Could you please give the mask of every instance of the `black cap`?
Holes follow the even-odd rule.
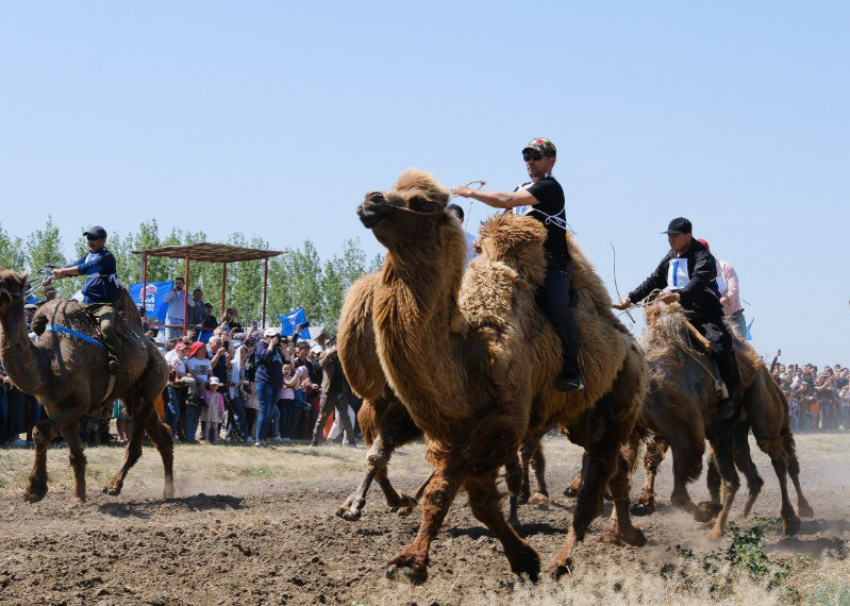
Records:
[[[662,234],[692,234],[692,224],[688,219],[681,217],[673,219],[669,224],[668,229]]]
[[[82,234],[88,238],[96,240],[106,238],[107,234],[106,230],[101,226],[93,226]]]

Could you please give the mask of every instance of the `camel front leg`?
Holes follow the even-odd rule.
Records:
[[[630,512],[630,504],[631,471],[634,461],[633,456],[636,456],[636,448],[632,448],[627,455],[620,453],[617,460],[617,468],[614,476],[609,483],[608,487],[615,507],[608,525],[606,527],[600,540],[604,542],[612,542],[621,541],[632,546],[642,547],[646,544],[647,540],[643,532],[632,523]]]
[[[733,430],[733,453],[734,461],[737,467],[744,475],[747,481],[748,491],[748,495],[742,515],[741,519],[747,518],[753,506],[759,495],[764,483],[752,459],[749,443],[749,425],[745,423],[738,423]]]
[[[717,467],[721,480],[721,489],[720,494],[721,508],[715,520],[706,524],[712,527],[706,537],[710,540],[718,540],[723,534],[734,499],[740,484],[733,457],[731,434],[712,441],[712,446]]]
[[[655,512],[655,492],[654,487],[657,474],[659,468],[664,459],[668,445],[662,438],[654,437],[648,444],[644,458],[645,478],[641,493],[636,498],[632,507],[633,515],[642,516],[650,515]]]
[[[79,423],[73,423],[62,428],[61,432],[67,443],[69,450],[69,462],[74,472],[75,482],[75,487],[73,501],[84,503],[86,500],[86,479],[85,475],[87,462],[79,435]]]
[[[465,475],[455,470],[447,468],[446,461],[439,460],[435,462],[434,476],[428,485],[423,496],[422,507],[422,519],[419,531],[414,541],[397,556],[388,562],[386,573],[387,577],[393,579],[402,575],[416,585],[427,581],[430,546],[443,523],[450,507],[460,488]]]
[[[528,501],[529,504],[544,507],[550,505],[550,500],[545,476],[546,464],[545,455],[543,451],[542,444],[539,444],[531,460],[531,465],[535,475],[536,483],[536,487],[534,493]]]
[[[785,428],[783,435],[783,444],[786,455],[788,473],[794,485],[797,494],[799,515],[806,518],[814,518],[814,513],[813,509],[802,492],[799,476],[800,468],[796,453],[795,441],[793,435],[788,428]]]
[[[35,444],[35,455],[33,467],[28,480],[28,486],[24,494],[24,499],[31,503],[41,501],[48,491],[47,478],[47,450],[55,435],[56,430],[50,419],[43,419],[33,429],[33,440]]]
[[[473,515],[486,526],[501,543],[513,573],[518,575],[525,576],[532,581],[537,581],[540,570],[540,557],[536,550],[529,544],[518,536],[513,527],[505,521],[502,511],[499,505],[500,496],[496,486],[497,471],[482,474],[471,474],[467,480],[466,486]]]
[[[783,531],[785,536],[791,536],[795,534],[799,531],[801,524],[800,518],[797,515],[790,501],[787,484],[788,464],[785,449],[780,437],[764,442],[759,442],[759,448],[770,457],[776,475],[780,485],[782,506],[781,507],[781,514],[783,521]]]

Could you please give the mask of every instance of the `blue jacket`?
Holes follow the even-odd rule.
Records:
[[[118,295],[117,269],[115,259],[111,252],[105,247],[99,251],[90,253],[78,260],[75,264],[80,274],[86,278],[82,291],[85,304],[91,304],[117,301]]]
[[[273,389],[281,389],[283,382],[283,374],[282,369],[283,363],[283,359],[279,348],[270,349],[267,343],[263,339],[256,344],[254,353],[256,368],[255,383],[266,383],[272,385]]]

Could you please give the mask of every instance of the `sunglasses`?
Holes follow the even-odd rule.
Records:
[[[543,154],[539,152],[535,152],[531,153],[523,153],[522,156],[524,162],[528,162],[530,160],[537,161],[542,160]]]

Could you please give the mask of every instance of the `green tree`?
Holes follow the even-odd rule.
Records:
[[[26,261],[23,249],[21,238],[17,237],[11,236],[4,230],[0,223],[0,268],[9,269],[20,271],[24,269]]]
[[[369,266],[368,271],[370,273],[378,271],[382,267],[384,259],[383,255],[379,253],[373,258]]]
[[[292,281],[289,286],[296,307],[300,306],[304,308],[308,320],[314,321],[323,317],[323,298],[321,286],[322,270],[320,259],[314,245],[310,240],[305,240],[302,249],[296,249],[289,255],[292,267]],[[276,313],[287,313],[284,311]]]
[[[322,320],[328,332],[335,334],[347,286],[342,270],[344,263],[340,257],[334,256],[331,261],[326,262],[321,281],[321,289],[324,299]]]
[[[25,248],[25,263],[31,274],[46,265],[64,267],[70,264],[62,252],[63,248],[60,229],[53,221],[52,215],[48,215],[48,219],[44,229],[34,231],[28,236]],[[82,286],[82,279],[78,277],[65,279],[55,283],[58,297],[69,298]]]

